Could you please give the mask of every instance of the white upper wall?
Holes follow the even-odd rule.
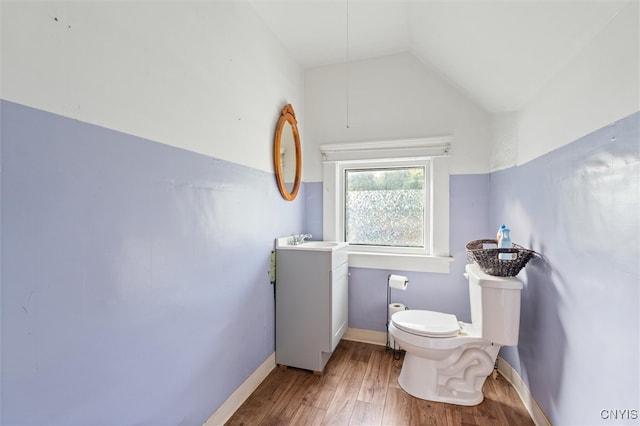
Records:
[[[347,105],[347,68],[344,64],[311,69],[305,73],[248,2],[30,2],[2,1],[1,98],[156,141],[268,171],[273,171],[271,150],[274,130],[281,106],[291,102],[296,110],[303,141],[305,182],[322,180],[319,145],[327,143],[409,138],[453,134],[452,173],[483,173],[528,161],[640,109],[639,103],[638,2],[627,5],[591,41],[551,78],[534,99],[519,111],[489,115],[454,85],[408,53],[349,63],[349,130],[346,126]]]
[[[451,173],[484,173],[489,171],[490,139],[490,122],[488,114],[459,91],[426,67],[411,54],[405,53],[379,58],[310,69],[305,72],[305,133],[302,141],[304,158],[303,177],[305,181],[322,181],[322,167],[319,145],[333,143],[406,139],[448,135],[453,135]]]
[[[273,133],[282,106],[292,103],[303,128],[304,121],[303,94],[303,72],[281,43],[263,23],[250,5],[243,2],[32,2],[2,1],[2,76],[1,95],[4,99],[178,147],[267,171],[273,171],[272,160]]]
[[[517,119],[518,135],[511,140],[517,144],[517,163],[522,164],[640,110],[640,52],[639,13],[638,1],[623,8],[595,38],[563,67],[525,107],[519,111]],[[504,164],[494,155],[494,168],[503,168],[513,164]]]

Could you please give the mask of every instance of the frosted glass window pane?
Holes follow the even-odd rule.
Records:
[[[393,246],[398,247],[424,247],[425,230],[426,188],[426,175],[424,167],[403,167],[401,168],[367,169],[357,169],[345,170],[345,241],[353,245]]]

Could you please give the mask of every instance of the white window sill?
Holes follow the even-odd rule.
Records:
[[[376,253],[349,251],[349,267],[396,270],[403,271],[428,272],[437,273],[450,273],[450,264],[454,259],[451,257],[416,255]]]

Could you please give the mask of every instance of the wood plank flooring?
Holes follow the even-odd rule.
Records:
[[[496,380],[490,376],[483,387],[485,398],[481,404],[471,407],[460,406],[422,400],[409,395],[400,388],[397,382],[403,359],[395,360],[392,351],[387,351],[382,346],[342,340],[325,368],[324,374],[320,376],[305,370],[281,367],[275,368],[228,421],[226,425],[446,425],[521,425],[525,426],[534,424],[512,386],[499,374]]]

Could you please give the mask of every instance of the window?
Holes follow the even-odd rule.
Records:
[[[390,167],[381,167],[375,164],[367,167],[361,163],[352,168],[347,162],[344,166],[344,241],[363,250],[384,252],[392,249],[397,252],[426,254],[425,249],[429,237],[428,216],[428,183],[427,179],[428,165],[423,161],[418,164]]]
[[[324,240],[349,241],[349,266],[383,269],[448,272],[450,263],[448,242],[449,226],[449,199],[448,144],[439,139],[323,145],[321,149],[324,161],[324,181],[323,218]]]

